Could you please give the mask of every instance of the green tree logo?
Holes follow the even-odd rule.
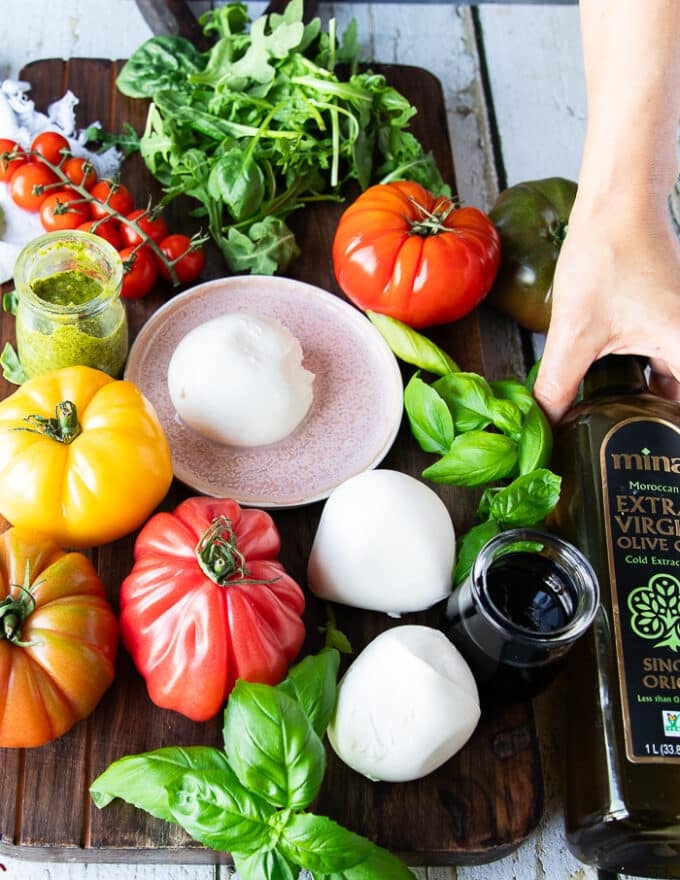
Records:
[[[633,632],[641,638],[654,641],[653,647],[667,647],[674,651],[680,649],[680,581],[670,574],[660,573],[651,577],[646,585],[635,588],[629,595],[627,603],[631,615],[630,622]]]

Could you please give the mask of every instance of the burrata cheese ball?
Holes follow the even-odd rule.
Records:
[[[171,356],[167,376],[169,394],[176,412],[184,423],[202,435],[218,443],[243,447],[255,447],[277,443],[290,435],[305,418],[312,404],[314,375],[302,366],[303,352],[298,339],[278,320],[242,312],[218,316],[195,327],[184,336]]]

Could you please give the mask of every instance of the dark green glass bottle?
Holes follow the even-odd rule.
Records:
[[[565,804],[566,835],[570,848],[581,860],[608,870],[639,876],[665,878],[680,878],[680,405],[660,399],[648,391],[641,363],[632,356],[607,356],[593,365],[583,385],[583,399],[573,408],[556,431],[553,468],[563,476],[562,497],[550,526],[581,548],[592,563],[601,585],[601,606],[590,631],[574,648],[568,662],[567,740]]]

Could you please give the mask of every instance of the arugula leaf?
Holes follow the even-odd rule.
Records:
[[[144,810],[157,818],[174,821],[168,798],[168,787],[188,770],[215,770],[227,774],[231,771],[225,754],[214,748],[198,746],[185,747],[168,747],[149,752],[124,757],[114,762],[94,780],[89,789],[94,802],[99,808],[103,808],[116,798],[120,798]]]
[[[229,228],[227,238],[221,238],[221,250],[232,272],[237,273],[253,272],[257,274],[272,274],[278,269],[283,270],[299,255],[300,251],[292,232],[282,219],[269,215],[263,220],[252,225],[246,234],[233,226]]]
[[[277,807],[299,809],[308,806],[318,793],[325,773],[326,759],[323,745],[300,705],[283,691],[269,686],[238,680],[229,698],[225,712],[224,727],[225,747],[232,767],[242,785],[260,794]]]

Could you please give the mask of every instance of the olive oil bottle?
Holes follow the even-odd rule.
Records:
[[[600,582],[601,604],[589,633],[575,646],[568,661],[567,734],[565,809],[566,836],[570,847],[579,859],[607,870],[643,877],[680,878],[680,405],[660,399],[648,391],[640,361],[630,356],[608,356],[594,364],[585,380],[583,398],[565,418],[556,433],[553,468],[563,476],[562,497],[550,526],[581,548],[594,567]]]

